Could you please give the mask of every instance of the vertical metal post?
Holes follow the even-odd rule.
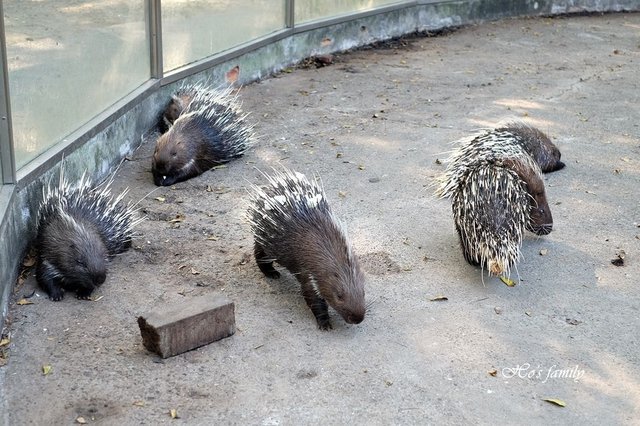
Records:
[[[285,23],[286,28],[293,28],[295,24],[295,0],[286,0],[286,4],[285,6],[286,10]]]
[[[161,0],[147,0],[147,7],[148,12],[147,16],[148,20],[147,24],[149,30],[150,42],[150,66],[151,78],[160,79],[163,77],[162,37]]]
[[[2,1],[0,1],[0,99],[0,158],[2,173],[2,184],[12,184],[16,182],[15,163],[11,117],[9,82],[6,47],[6,38],[4,24],[4,15],[2,5]]]

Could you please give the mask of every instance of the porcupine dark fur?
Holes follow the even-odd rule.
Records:
[[[545,133],[534,127],[518,122],[510,122],[496,129],[495,133],[502,133],[507,137],[511,136],[518,139],[518,143],[529,153],[539,166],[543,173],[553,172],[564,168],[565,164],[561,161],[561,155],[560,151]]]
[[[198,86],[189,85],[180,88],[173,94],[169,103],[163,112],[161,126],[164,132],[168,131],[177,119],[193,99],[198,90]]]
[[[142,219],[133,206],[122,201],[127,192],[126,190],[116,197],[111,196],[110,186],[111,180],[93,188],[89,179],[83,176],[77,185],[72,186],[67,182],[62,169],[58,185],[50,184],[43,189],[43,200],[38,212],[36,245],[37,253],[36,278],[39,284],[47,293],[51,300],[58,301],[63,298],[64,290],[75,292],[78,298],[87,299],[96,288],[105,282],[109,257],[126,251],[130,246],[134,228]]]
[[[214,89],[201,85],[191,85],[180,89],[172,99],[162,119],[168,124],[172,124],[166,132],[158,138],[152,160],[152,171],[155,185],[168,186],[197,176],[217,165],[223,164],[241,156],[253,143],[253,126],[247,123],[247,114],[243,113],[238,100],[231,87]]]
[[[276,171],[271,176],[265,175],[269,184],[267,188],[254,187],[252,205],[248,212],[255,240],[254,253],[259,268],[268,277],[277,279],[280,275],[273,266],[274,260],[289,271],[300,281],[303,297],[316,318],[319,329],[331,329],[328,306],[336,310],[348,324],[357,324],[363,320],[366,312],[364,287],[364,276],[360,269],[358,260],[350,245],[344,232],[332,213],[324,193],[316,181],[309,181],[303,174],[286,170]]]
[[[545,235],[551,232],[553,224],[552,216],[546,197],[541,166],[547,171],[554,171],[565,167],[560,160],[560,152],[545,134],[535,128],[519,123],[512,123],[496,129],[484,132],[461,143],[451,156],[437,192],[440,197],[451,197],[454,221],[465,259],[471,264],[480,265],[494,275],[509,275],[511,268],[521,256],[520,248],[525,228],[538,235]]]

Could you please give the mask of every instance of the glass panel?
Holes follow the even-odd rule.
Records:
[[[392,4],[403,3],[403,1],[395,0],[335,0],[331,1],[321,0],[295,0],[295,23],[298,24],[306,22],[318,20],[322,18],[328,18],[350,13],[362,12],[383,6]]]
[[[166,72],[266,35],[285,28],[286,0],[194,0],[162,0],[163,65]]]
[[[145,18],[145,2],[138,0],[59,0],[53,1],[3,0],[16,164],[19,168],[75,130],[147,80],[150,76],[149,41]]]

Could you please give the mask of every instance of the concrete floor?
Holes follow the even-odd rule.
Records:
[[[262,140],[243,159],[173,187],[159,189],[139,203],[148,218],[131,250],[112,261],[106,284],[96,294],[96,302],[78,301],[69,294],[61,303],[50,302],[39,289],[29,305],[11,304],[7,366],[0,368],[0,424],[73,424],[80,416],[89,424],[434,424],[637,424],[640,414],[640,303],[636,280],[640,273],[640,124],[640,17],[639,13],[550,19],[511,20],[465,28],[440,37],[407,39],[339,56],[331,67],[294,70],[243,88],[241,96]],[[511,288],[464,262],[453,227],[449,201],[434,198],[431,187],[452,142],[507,117],[519,118],[549,133],[561,150],[567,168],[544,177],[555,226],[550,236],[525,238],[517,286]],[[335,213],[344,221],[367,276],[366,293],[372,307],[364,323],[352,327],[333,314],[333,331],[319,331],[290,274],[274,282],[261,275],[252,258],[252,238],[245,218],[248,184],[262,182],[259,171],[278,163],[320,177]],[[143,348],[135,318],[158,306],[188,303],[192,297],[221,292],[236,302],[236,335],[171,359],[161,360]],[[149,141],[118,171],[114,191],[130,186],[130,198],[138,201],[154,189],[149,168],[153,144]],[[36,289],[32,279],[16,288],[16,300]],[[625,254],[623,267],[610,263],[622,250]],[[562,399],[564,408],[544,400]],[[442,294],[448,301],[430,301]]]

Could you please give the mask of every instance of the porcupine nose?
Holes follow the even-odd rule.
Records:
[[[541,225],[535,229],[534,228],[534,233],[538,235],[548,235],[552,230],[553,226],[552,222],[551,224],[545,224]]]
[[[93,278],[95,284],[97,285],[101,285],[105,282],[106,278],[106,273],[104,272],[98,272],[100,273],[96,273]]]
[[[345,320],[347,323],[352,324],[357,324],[361,323],[364,319],[364,312],[362,313],[353,313],[349,314]]]
[[[549,234],[552,230],[553,226],[553,219],[550,211],[540,207],[538,210],[538,216],[544,219],[544,223],[538,225],[534,227],[534,233],[538,235],[545,235]]]

